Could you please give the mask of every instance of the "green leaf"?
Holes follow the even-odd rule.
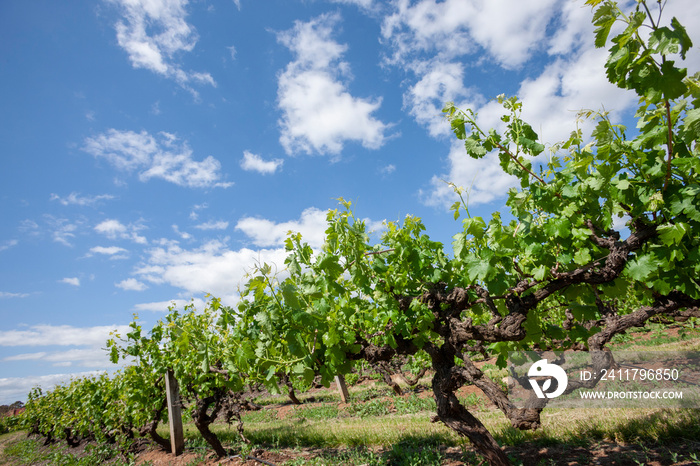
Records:
[[[681,244],[683,237],[689,229],[689,226],[686,224],[681,222],[676,224],[667,224],[657,227],[657,230],[661,239],[665,245],[677,245]]]
[[[611,29],[619,13],[616,5],[611,3],[605,3],[594,12],[593,23],[596,27],[595,32],[595,46],[598,48],[604,47]],[[586,3],[594,6],[599,4],[601,0],[588,0]]]
[[[592,259],[589,251],[587,248],[580,248],[582,249],[578,249],[574,255],[574,262],[579,265],[584,265],[588,264],[591,260]]]
[[[692,42],[690,38],[687,33],[686,29],[680,24],[676,17],[672,17],[671,24],[681,49],[680,50],[680,54],[682,59],[686,59],[686,52],[692,48]]]
[[[531,155],[536,156],[543,152],[545,148],[544,144],[537,143],[536,140],[528,138],[524,136],[521,136],[518,141],[520,145],[528,151]]]
[[[655,271],[658,265],[651,255],[648,254],[643,256],[635,258],[628,263],[626,269],[625,269],[627,276],[637,281],[643,282]]]
[[[467,271],[467,276],[472,281],[479,280],[484,281],[496,270],[487,260],[473,255],[465,260],[465,267]]]
[[[542,265],[533,270],[533,277],[536,280],[540,281],[544,279],[546,275],[547,269],[544,265]]]
[[[318,265],[318,267],[326,272],[331,280],[334,280],[343,273],[343,268],[338,262],[338,256],[331,254],[327,254],[321,261]]]
[[[565,238],[569,237],[571,234],[571,223],[568,218],[556,218],[549,221],[545,224],[545,230],[548,235],[556,237]]]
[[[451,121],[451,126],[456,137],[461,140],[466,138],[465,121],[461,118],[453,118]]]
[[[471,218],[468,218],[463,221],[463,224],[465,232],[472,235],[476,238],[480,239],[483,237],[486,230],[486,224],[482,217],[475,217]]]
[[[584,322],[590,320],[596,319],[598,310],[596,306],[592,305],[584,305],[576,303],[572,303],[570,307],[572,313],[576,319],[580,322]]]
[[[297,297],[297,288],[291,282],[286,282],[282,287],[282,294],[286,305],[294,309],[299,309],[300,307],[299,301]]]
[[[662,76],[658,84],[658,88],[662,91],[665,99],[675,99],[682,96],[686,92],[687,87],[684,81],[688,71],[684,68],[678,68],[674,66],[674,61],[668,60],[661,64],[661,72]]]
[[[456,220],[459,218],[460,214],[461,203],[458,201],[457,200],[449,209],[454,211],[454,220]]]
[[[679,41],[674,31],[673,31],[667,27],[660,27],[652,32],[649,38],[648,43],[649,48],[662,55],[679,53]]]
[[[477,159],[481,158],[487,154],[487,150],[483,146],[481,141],[477,135],[472,135],[464,139],[464,142],[467,153],[472,157]]]
[[[696,140],[700,138],[700,108],[696,108],[686,112],[686,115],[684,121],[684,128],[685,134],[684,139],[687,143],[691,143]]]

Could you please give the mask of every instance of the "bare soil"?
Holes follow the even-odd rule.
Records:
[[[700,439],[679,439],[678,443],[662,445],[619,444],[610,442],[595,442],[586,447],[567,444],[542,447],[537,445],[528,444],[504,448],[507,454],[525,466],[540,465],[569,466],[573,465],[634,466],[642,464],[652,466],[683,465],[700,465],[700,461],[674,461],[673,458],[689,458],[692,453],[700,457]],[[294,448],[268,450],[260,448],[254,450],[244,458],[238,455],[218,459],[213,452],[207,449],[187,450],[177,457],[143,440],[136,453],[136,465],[170,466],[215,465],[280,466],[293,461],[298,465],[302,460],[339,455],[348,449]],[[440,447],[444,459],[442,466],[481,465],[486,463],[478,460],[476,456],[467,454],[460,447]],[[0,437],[0,465],[17,466],[21,464],[2,456],[2,451],[8,443],[24,437],[25,433],[14,433]],[[464,386],[458,392],[458,396],[465,397],[474,393],[483,400],[485,409],[495,409],[483,392],[475,386]],[[297,407],[289,402],[264,407],[277,411],[277,419],[284,419],[292,415]],[[432,391],[428,388],[418,386],[410,391],[422,398],[432,397]],[[85,441],[75,448],[65,447],[66,451],[77,457],[85,454]],[[634,334],[634,338],[640,340],[653,339],[655,334],[642,332]],[[678,329],[669,328],[666,336],[678,337]],[[388,452],[391,448],[375,448],[373,452],[381,454]],[[312,398],[306,401],[303,406],[313,405],[317,402]],[[338,408],[342,411],[351,405],[339,403]],[[494,364],[496,360],[477,362],[478,366],[488,363]],[[308,394],[313,395],[326,389],[313,389]],[[375,382],[369,379],[360,385],[370,385]],[[40,449],[48,452],[51,446],[41,446]]]
[[[669,446],[648,447],[637,445],[623,445],[602,442],[594,444],[591,448],[575,447],[568,445],[549,447],[523,446],[505,448],[506,453],[520,461],[525,466],[545,465],[568,466],[582,465],[619,466],[635,466],[639,465],[656,466],[687,466],[699,464],[692,461],[672,462],[674,452],[680,459],[700,450],[700,443],[685,443]],[[269,465],[281,466],[287,462],[301,458],[309,459],[323,455],[327,456],[340,451],[313,449],[285,449],[273,452],[259,449],[253,451],[245,460],[239,456],[218,459],[212,454],[204,455],[188,451],[177,457],[159,450],[149,450],[140,454],[136,464],[151,464],[155,466],[181,466],[197,464],[206,465],[256,466]],[[486,462],[465,462],[463,450],[456,447],[441,448],[446,459],[441,466],[486,465]],[[382,448],[376,452],[383,453]]]

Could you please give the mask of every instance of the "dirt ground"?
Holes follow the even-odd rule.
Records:
[[[689,458],[693,453],[700,459],[700,439],[679,439],[678,443],[667,445],[658,445],[620,444],[609,442],[597,442],[588,447],[579,447],[571,445],[562,445],[543,447],[529,444],[504,448],[507,454],[525,466],[538,465],[570,466],[575,465],[599,465],[603,466],[626,465],[634,466],[639,465],[657,466],[680,465],[684,466],[695,465],[700,466],[700,461],[674,461],[673,458]],[[210,449],[188,450],[177,457],[143,440],[137,451],[136,465],[171,466],[214,465],[249,466],[281,466],[292,461],[296,464],[303,464],[303,460],[338,455],[348,450],[338,449],[296,448],[267,450],[259,448],[254,450],[244,458],[238,455],[218,459]],[[478,460],[465,460],[465,452],[460,447],[441,447],[441,453],[445,459],[442,464],[446,466],[476,465],[487,464]],[[495,408],[477,387],[464,385],[457,393],[461,398],[474,393],[483,399],[485,408]],[[285,403],[266,407],[276,410],[278,419],[283,419],[291,414],[295,406]],[[0,441],[0,456],[6,444],[25,435],[21,432],[4,436]],[[67,452],[80,457],[86,446],[82,443],[77,448],[67,448]],[[424,398],[432,396],[431,389],[422,389],[416,392],[419,397]],[[650,339],[655,336],[650,333],[635,334],[635,339]],[[6,459],[4,463],[0,459],[0,465],[14,466],[19,464]],[[373,452],[381,454],[389,451],[387,449],[377,448]],[[350,405],[340,403],[338,407],[341,411]],[[491,360],[478,363],[479,366],[485,363],[495,363]],[[669,328],[671,333],[678,330]],[[51,447],[39,447],[46,450]]]
[[[530,447],[506,448],[506,453],[515,457],[526,466],[537,465],[573,466],[578,465],[625,466],[629,465],[666,466],[670,465],[681,466],[699,465],[692,461],[673,462],[671,453],[676,453],[680,457],[686,457],[690,454],[700,452],[700,443],[675,445],[668,447],[659,447],[643,448],[638,445],[620,445],[609,443],[594,444],[592,449],[568,446],[546,447]],[[239,456],[217,459],[212,453],[204,457],[194,452],[187,452],[177,457],[159,450],[149,450],[139,454],[137,464],[151,464],[155,466],[181,466],[197,464],[208,465],[254,466],[269,465],[280,466],[290,461],[318,456],[323,453],[332,453],[328,450],[296,449],[275,451],[254,450],[245,460]],[[457,466],[486,463],[465,463],[462,457],[463,453],[460,448],[450,447],[442,450],[446,459],[442,466]]]
[[[526,445],[505,448],[506,453],[524,465],[554,465],[559,466],[582,465],[642,465],[656,466],[679,465],[700,465],[700,462],[673,462],[674,454],[680,458],[688,458],[691,453],[700,457],[700,439],[682,441],[672,445],[658,446],[624,445],[602,442],[596,443],[588,448],[566,445],[545,447]],[[218,459],[210,449],[188,450],[177,457],[156,447],[144,440],[137,449],[136,465],[171,466],[214,465],[247,466],[280,466],[292,461],[301,465],[303,460],[322,456],[326,457],[343,453],[342,449],[297,448],[268,450],[255,448],[245,459],[238,455]],[[445,461],[441,464],[447,466],[476,465],[487,463],[471,460],[465,462],[463,449],[456,447],[442,447],[441,451]],[[26,434],[20,432],[4,436],[0,442],[0,455],[6,443],[23,438]],[[293,406],[289,405],[281,405],[268,408],[277,410],[280,418],[288,415]],[[85,443],[81,443],[77,448],[64,447],[74,456],[80,457],[85,449]],[[476,387],[471,386],[462,388],[459,395],[465,395],[471,393],[482,394]],[[19,463],[6,460],[0,464],[8,466],[19,466]],[[429,396],[430,390],[425,390],[418,396]],[[381,454],[388,450],[377,448],[374,452]],[[49,446],[40,446],[48,451]]]

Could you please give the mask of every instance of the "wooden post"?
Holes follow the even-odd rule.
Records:
[[[179,393],[179,389],[177,381],[172,370],[168,370],[165,377],[168,414],[169,422],[171,447],[172,453],[176,456],[182,454],[184,447],[184,436],[181,412],[181,403]]]
[[[336,375],[335,380],[343,403],[348,403],[349,397],[349,393],[346,385],[345,380],[343,375]]]

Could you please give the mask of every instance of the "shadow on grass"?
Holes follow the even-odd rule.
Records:
[[[603,464],[618,464],[620,457],[636,458],[643,463],[656,460],[660,464],[674,464],[673,456],[688,457],[689,452],[700,448],[700,409],[668,409],[643,412],[620,409],[612,410],[561,410],[546,416],[543,428],[536,431],[520,431],[509,426],[491,427],[495,438],[517,464],[566,464],[560,462],[567,458],[586,464],[594,459],[592,455]],[[408,433],[385,443],[379,442],[368,433],[369,427],[353,433],[343,432],[333,433],[332,429],[309,425],[305,419],[295,419],[292,424],[271,424],[246,433],[252,444],[268,450],[303,449],[309,454],[285,464],[293,465],[437,465],[447,461],[460,461],[466,464],[482,464],[480,457],[448,431],[441,433]],[[241,444],[234,429],[217,433],[223,442],[229,444]],[[383,447],[372,447],[379,444]]]
[[[640,415],[641,414],[622,409],[614,410],[588,410],[596,413],[580,419],[569,419],[560,424],[548,425],[536,431],[521,431],[509,426],[495,430],[494,436],[501,446],[515,446],[529,444],[541,446],[567,445],[584,446],[599,441],[610,441],[615,443],[664,445],[681,442],[687,439],[695,441],[700,438],[700,409],[665,409]],[[566,410],[561,410],[561,415],[566,417]]]
[[[443,437],[437,435],[427,436],[420,436],[410,435],[397,442],[384,448],[371,449],[366,446],[357,446],[341,449],[320,449],[313,452],[313,459],[301,458],[296,462],[285,463],[289,465],[349,465],[384,466],[388,465],[405,466],[433,466],[441,464],[448,457]]]

